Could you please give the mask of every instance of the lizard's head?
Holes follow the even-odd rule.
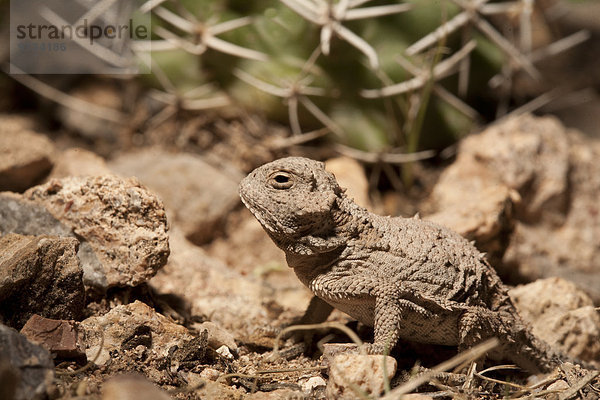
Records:
[[[337,183],[334,176],[325,170],[323,163],[305,158],[297,157],[288,157],[271,162],[256,169],[243,179],[239,188],[241,199],[270,235],[276,242],[294,240],[307,236],[326,234],[332,225],[331,212],[336,202],[336,198],[343,196],[343,191]]]

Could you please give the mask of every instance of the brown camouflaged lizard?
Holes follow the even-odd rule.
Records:
[[[530,372],[547,372],[568,358],[552,351],[548,345],[535,337],[519,315],[498,276],[482,254],[469,242],[457,233],[434,223],[414,218],[394,218],[375,215],[355,204],[339,186],[333,175],[325,170],[323,163],[304,158],[291,157],[273,161],[254,170],[240,184],[240,197],[272,239],[285,253],[287,261],[298,277],[314,294],[303,319],[304,323],[324,322],[334,307],[375,329],[375,342],[366,346],[369,353],[378,354],[394,346],[399,338],[417,342],[456,346],[461,350],[496,336],[501,343],[489,356],[494,359],[509,359]]]

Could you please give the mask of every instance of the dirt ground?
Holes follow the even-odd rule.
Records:
[[[13,246],[41,234],[56,234],[58,224],[98,253],[113,253],[110,259],[97,258],[105,277],[90,276],[84,267],[81,305],[66,311],[29,303],[5,321],[51,352],[54,366],[44,390],[50,398],[116,398],[147,389],[157,398],[296,398],[357,397],[359,393],[338,378],[353,375],[362,361],[352,359],[345,364],[335,357],[336,347],[322,343],[352,343],[350,336],[330,325],[312,333],[307,344],[277,339],[278,333],[301,316],[311,296],[286,265],[285,258],[237,198],[237,181],[262,158],[240,161],[235,168],[221,169],[212,158],[155,148],[139,151],[125,150],[110,159],[76,146],[81,144],[69,136],[51,136],[50,146],[30,118],[4,116],[4,130],[30,138],[8,143],[15,158],[42,157],[49,148],[50,171],[42,183],[22,193],[0,195],[1,230],[27,234],[5,242],[4,266],[15,262],[15,257],[5,257]],[[403,195],[390,191],[379,197],[370,196],[368,176],[361,164],[344,156],[327,160],[327,166],[358,203],[377,212],[409,216],[418,211],[426,218],[443,223],[477,243],[509,284],[518,285],[510,294],[536,334],[560,350],[587,361],[600,361],[600,318],[596,310],[600,277],[597,198],[600,188],[598,165],[594,162],[600,154],[600,143],[578,132],[567,130],[555,118],[525,116],[488,129],[462,142],[452,163],[437,166],[424,164],[415,170],[419,184]],[[516,398],[534,394],[546,398],[579,387],[578,398],[598,398],[598,377],[578,367],[567,366],[547,376],[530,377],[524,372],[492,364],[471,364],[471,369],[456,363],[455,375],[427,379],[404,393],[415,390],[425,397]],[[384,395],[385,381],[393,391],[415,382],[414,365],[431,368],[456,356],[457,349],[403,342],[392,351],[391,375],[384,379],[378,363],[364,368],[368,373],[357,378],[359,387],[375,399]],[[72,349],[65,350],[65,332],[57,344],[36,314],[58,321],[75,320]],[[372,341],[372,330],[336,310],[328,321],[356,331],[362,341]],[[147,225],[155,236],[153,246],[130,247],[129,238],[147,234],[138,230]],[[122,243],[132,249],[125,253],[114,252],[107,240]],[[161,254],[156,243],[168,239],[168,258]],[[137,267],[130,255],[134,250],[144,261]],[[30,150],[37,139],[43,141],[38,154]],[[67,299],[63,286],[56,287],[59,299]],[[4,302],[23,302],[18,292]],[[44,211],[53,222],[39,222]],[[79,252],[81,265],[91,261]],[[20,254],[16,259],[25,264],[28,256]],[[133,190],[140,192],[128,207]],[[43,208],[35,214],[28,207]],[[27,152],[17,151],[24,142]]]

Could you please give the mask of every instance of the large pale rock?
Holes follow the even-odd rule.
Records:
[[[329,370],[330,377],[327,388],[327,393],[329,398],[342,399],[357,399],[361,398],[360,392],[366,393],[369,396],[377,397],[384,391],[386,379],[388,383],[392,379],[396,372],[397,364],[395,359],[389,356],[375,355],[367,355],[344,353],[336,356],[332,359]]]
[[[81,316],[84,305],[84,288],[82,278],[83,272],[77,256],[78,241],[74,238],[46,236],[27,236],[15,234],[8,234],[0,238],[0,315],[11,325],[20,328],[35,313],[46,317],[62,319],[75,319]]]
[[[111,172],[103,158],[92,152],[81,148],[71,148],[64,151],[56,158],[54,166],[48,180],[55,178],[62,178],[70,176],[94,176],[110,174]]]
[[[518,223],[504,258],[504,264],[517,270],[520,275],[530,280],[554,276],[562,277],[574,282],[588,293],[596,303],[600,300],[600,207],[598,201],[600,190],[600,140],[587,138],[577,132],[567,130],[552,118],[534,119],[530,117],[529,122],[523,126],[535,132],[542,130],[564,137],[568,144],[568,148],[553,146],[554,153],[549,155],[541,168],[556,172],[552,175],[548,172],[541,175],[545,182],[538,184],[540,194],[528,194],[523,198],[548,198],[539,211],[541,218],[534,220],[523,218]],[[564,169],[553,164],[561,165],[565,157],[568,161],[568,172],[562,182],[556,181],[559,174],[555,171]]]
[[[129,304],[115,307],[105,315],[87,318],[80,323],[81,340],[85,346],[85,350],[88,360],[94,360],[96,365],[105,365],[111,358],[111,353],[120,353],[130,350],[134,350],[139,346],[143,346],[148,359],[155,360],[167,356],[174,346],[182,347],[186,341],[190,341],[194,338],[186,328],[173,322],[166,317],[155,312],[152,308],[141,302],[136,301]],[[95,358],[101,346],[99,357]]]
[[[488,257],[494,264],[502,258],[508,244],[515,222],[513,214],[515,206],[520,200],[518,193],[507,186],[491,180],[477,165],[474,159],[469,159],[461,163],[457,162],[443,173],[430,198],[430,207],[437,211],[424,218],[448,227],[470,240],[474,240],[479,249],[488,253]]]
[[[169,214],[169,219],[183,231],[188,239],[195,243],[200,244],[208,241],[214,237],[215,232],[227,214],[239,203],[238,190],[238,184],[241,178],[239,173],[215,168],[199,156],[181,153],[173,154],[155,150],[150,150],[131,154],[125,154],[110,163],[110,168],[117,173],[124,176],[136,176],[140,181],[159,194],[165,205]]]
[[[52,167],[52,155],[54,147],[51,141],[46,137],[31,130],[30,124],[22,118],[0,115],[0,191],[12,191],[21,192],[37,183],[47,175]]]
[[[8,378],[17,378],[10,382],[5,382],[0,380],[0,387],[15,385],[12,399],[17,400],[42,400],[47,398],[47,390],[52,383],[54,376],[54,366],[49,352],[41,347],[30,342],[22,335],[15,330],[4,325],[0,324],[0,364],[6,366],[10,366],[11,370],[10,374],[5,373],[0,375],[0,379]]]
[[[492,180],[501,183],[518,192],[522,199],[518,210],[520,219],[533,220],[538,219],[545,213],[562,213],[567,199],[569,160],[569,139],[565,130],[556,119],[548,117],[540,118],[524,115],[490,127],[481,134],[468,137],[461,146],[460,151],[466,157],[471,157],[479,161],[479,165]]]
[[[340,186],[346,189],[347,195],[354,200],[357,204],[372,211],[372,206],[369,197],[369,184],[363,168],[359,162],[349,157],[338,157],[330,159],[325,162],[325,166],[326,170],[334,174]]]
[[[429,203],[438,212],[426,218],[450,227],[468,238],[476,241],[479,248],[490,253],[494,259],[501,259],[506,248],[515,223],[514,217],[529,220],[539,219],[543,213],[560,213],[567,199],[568,141],[564,131],[557,129],[557,123],[550,119],[536,119],[526,116],[509,120],[503,124],[492,126],[480,134],[470,136],[461,142],[455,163],[444,171],[432,193]]]
[[[490,127],[480,134],[468,137],[460,145],[456,162],[443,173],[429,200],[428,209],[436,213],[428,218],[449,226],[477,242],[478,248],[491,253],[491,260],[505,280],[520,281],[556,276],[572,280],[589,293],[595,301],[600,301],[600,209],[597,202],[600,188],[600,142],[567,130],[554,118],[524,115]]]
[[[557,347],[574,357],[591,361],[600,361],[600,316],[594,307],[592,300],[572,283],[560,278],[548,278],[511,289],[510,295],[522,316],[531,323],[535,335],[543,339],[551,345]]]
[[[70,229],[81,241],[79,256],[84,268],[84,281],[86,285],[103,289],[115,286],[134,286],[144,282],[154,275],[165,263],[169,253],[166,215],[161,201],[135,179],[125,179],[110,175],[90,177],[74,177],[52,180],[45,184],[30,189],[23,194],[24,198],[44,206],[52,216]]]

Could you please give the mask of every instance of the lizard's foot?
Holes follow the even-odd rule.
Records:
[[[431,380],[437,380],[446,385],[453,386],[455,387],[464,384],[467,378],[467,375],[458,373],[434,371],[426,367],[420,366],[416,366],[411,370],[403,371],[400,375],[400,382],[407,382],[412,379],[416,377],[423,376],[424,374],[428,374]]]
[[[391,349],[390,349],[386,346],[384,344],[378,343],[367,343],[363,345],[364,351],[365,349],[366,354],[375,355],[381,355],[385,354],[389,355]]]

